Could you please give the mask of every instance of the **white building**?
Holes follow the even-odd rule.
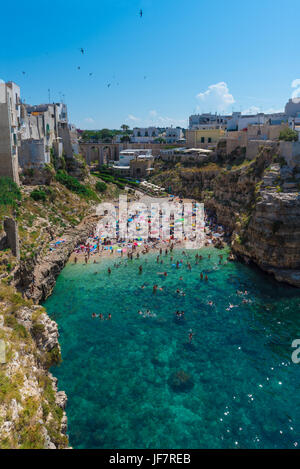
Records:
[[[20,88],[14,82],[1,82],[0,85],[0,176],[6,176],[12,178],[17,183],[19,183],[18,164],[18,153],[20,142]]]
[[[115,162],[115,166],[122,167],[126,167],[130,165],[130,161],[139,157],[144,158],[153,158],[151,149],[128,149],[120,152],[119,159],[119,161]]]
[[[231,119],[228,120],[227,125],[227,130],[230,131],[241,131],[247,129],[250,124],[262,125],[266,123],[268,119],[266,115],[262,113],[254,115],[244,115],[243,116],[241,112],[234,112],[232,115]]]
[[[150,143],[154,141],[155,139],[159,137],[160,133],[158,128],[154,127],[149,127],[147,128],[134,128],[133,130],[133,134],[131,140],[132,143]]]
[[[289,127],[297,132],[298,132],[298,141],[300,141],[300,112],[299,112],[297,117],[289,117],[288,122]]]
[[[300,98],[294,98],[289,100],[285,107],[285,114],[289,117],[296,117],[299,115],[300,111]]]
[[[189,118],[189,130],[202,130],[221,129],[225,129],[227,124],[228,116],[223,116],[215,114],[207,113],[192,115]]]
[[[30,168],[40,168],[49,163],[51,159],[50,156],[52,148],[57,157],[61,157],[64,153],[66,157],[72,158],[73,153],[79,153],[76,127],[68,124],[67,109],[65,103],[48,103],[50,104],[30,105],[21,104],[21,135],[22,143],[19,155],[19,161],[20,165],[23,169]]]
[[[182,139],[183,137],[183,132],[181,128],[177,127],[176,128],[170,127],[171,128],[166,128],[166,130],[165,134],[166,134],[165,138],[166,142],[170,144],[175,143]]]

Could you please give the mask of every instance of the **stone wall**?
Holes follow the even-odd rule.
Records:
[[[12,250],[13,255],[19,259],[20,257],[19,243],[18,228],[17,223],[14,219],[7,217],[5,217],[4,222],[4,232],[5,230],[7,240],[6,241],[7,246]]]
[[[286,142],[282,141],[281,143],[280,141],[280,148],[279,152],[280,156],[284,158],[286,161],[288,166],[293,169],[293,168],[300,167],[300,142]]]
[[[256,157],[259,152],[261,146],[268,148],[274,149],[276,149],[278,145],[278,143],[270,140],[249,140],[247,144],[246,157],[248,160],[252,160]]]
[[[15,155],[12,154],[11,140],[10,127],[10,123],[7,103],[0,103],[0,177],[10,177],[14,182],[19,183],[18,168],[18,163],[17,154]]]

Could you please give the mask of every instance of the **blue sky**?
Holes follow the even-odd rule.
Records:
[[[48,101],[48,88],[52,101],[60,101],[63,94],[68,107],[70,120],[81,128],[118,128],[123,122],[133,126],[156,125],[187,125],[188,116],[193,112],[236,111],[280,111],[292,93],[300,96],[300,80],[299,35],[300,0],[254,0],[246,2],[231,0],[185,0],[90,0],[85,2],[81,0],[23,1],[16,0],[13,4],[6,2],[1,6],[0,51],[0,79],[14,81],[21,86],[22,99],[34,104]],[[139,17],[139,9],[143,8],[143,18]],[[81,46],[85,51],[83,56],[80,51]]]

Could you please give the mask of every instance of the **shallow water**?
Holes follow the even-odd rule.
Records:
[[[65,390],[68,396],[68,414],[70,444],[76,448],[273,448],[300,448],[300,364],[292,364],[291,357],[293,340],[300,337],[300,291],[291,287],[279,284],[258,270],[236,263],[218,266],[218,250],[204,249],[200,252],[206,258],[196,266],[194,261],[195,251],[189,251],[192,267],[191,273],[185,265],[178,270],[172,267],[169,257],[162,256],[165,265],[156,265],[156,253],[143,256],[140,260],[126,261],[118,268],[113,267],[115,260],[105,259],[100,264],[80,265],[68,264],[59,277],[53,294],[45,303],[48,313],[59,325],[63,364],[51,370],[58,379],[59,389]],[[187,386],[182,389],[174,388],[173,374],[182,369],[188,376]],[[111,312],[112,320],[91,319],[93,312],[107,314]],[[158,316],[144,318],[137,313],[140,309],[145,312],[148,308]],[[185,310],[186,321],[175,320],[175,310]],[[152,287],[155,282],[165,288],[153,296]],[[209,282],[200,281],[200,271],[208,272]],[[177,287],[184,289],[186,297],[178,297],[175,292]],[[188,335],[190,328],[194,333],[193,343],[189,346]],[[249,294],[243,297],[236,294],[236,290],[248,290]],[[168,278],[159,277],[156,272],[168,271]],[[175,252],[174,260],[183,258],[181,252]],[[242,304],[243,298],[251,299],[252,303]],[[150,284],[143,290],[139,287],[145,282]],[[112,269],[111,277],[106,273],[109,265]],[[143,264],[143,274],[139,274],[138,267]],[[237,306],[228,311],[229,302]],[[209,299],[215,303],[213,307],[208,305]]]

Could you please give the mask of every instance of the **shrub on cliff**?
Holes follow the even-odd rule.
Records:
[[[289,128],[286,128],[280,132],[279,139],[279,140],[286,141],[298,141],[298,133],[295,131]]]
[[[13,182],[12,178],[6,177],[1,177],[0,180],[0,205],[9,205],[15,207],[18,200],[21,200],[21,193],[19,188],[17,184]]]
[[[68,189],[73,192],[81,196],[95,200],[98,200],[97,196],[93,190],[89,187],[79,182],[75,177],[71,176],[64,171],[63,170],[59,170],[56,175],[56,180],[60,183],[64,185]]]
[[[107,185],[103,182],[98,181],[95,186],[97,191],[102,193],[106,191],[107,189]]]
[[[46,194],[46,192],[40,189],[36,189],[31,192],[30,197],[36,201],[45,201],[47,197]]]

